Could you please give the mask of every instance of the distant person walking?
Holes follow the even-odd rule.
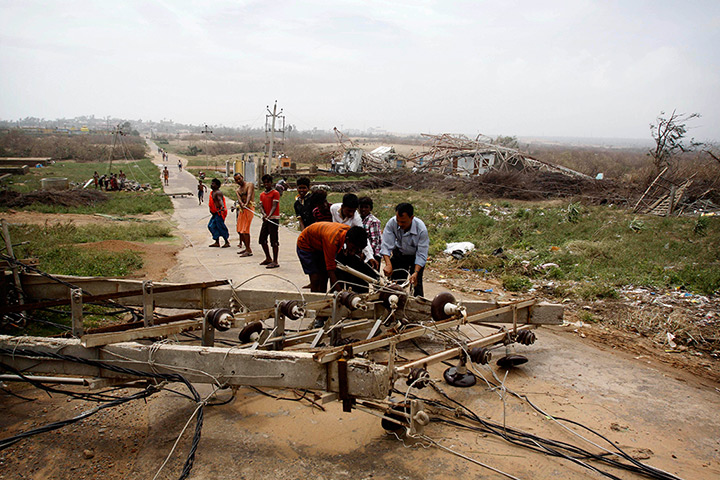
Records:
[[[167,166],[165,166],[163,172],[164,185],[167,186],[169,185],[169,172]]]
[[[178,163],[178,167],[180,172],[182,172],[183,164],[182,166],[182,162],[179,158]]]
[[[225,241],[221,248],[226,248],[230,247],[229,241],[229,233],[225,223],[225,219],[227,215],[227,209],[224,195],[220,191],[221,182],[215,178],[211,181],[211,193],[209,197],[209,209],[211,214],[211,218],[208,224],[209,229],[215,242],[208,247],[220,247],[219,239],[222,237]]]
[[[203,202],[204,198],[204,193],[207,189],[207,188],[202,181],[203,180],[199,180],[197,188],[198,188],[198,198],[199,204],[200,206]]]

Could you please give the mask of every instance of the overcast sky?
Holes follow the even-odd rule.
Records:
[[[152,120],[170,119],[182,123],[262,126],[266,107],[277,99],[288,120],[300,128],[380,128],[399,133],[446,132],[541,136],[649,138],[649,124],[662,111],[699,112],[703,117],[692,122],[690,134],[699,140],[720,140],[720,1],[478,1],[213,1],[146,0],[140,1],[65,1],[0,0],[0,118],[7,120],[30,116],[52,118],[90,115]]]

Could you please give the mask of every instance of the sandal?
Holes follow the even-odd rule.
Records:
[[[266,259],[259,263],[259,265],[268,265],[272,263],[272,261]]]
[[[280,265],[278,263],[272,262],[266,266],[267,269],[278,268],[279,268]]]
[[[252,252],[248,252],[244,251],[242,252],[238,252],[239,256],[242,257],[248,257],[253,256],[253,254]]]

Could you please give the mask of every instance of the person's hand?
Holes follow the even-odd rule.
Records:
[[[378,269],[380,265],[378,261],[375,259],[373,258],[369,260],[368,263],[374,270],[376,270]]]
[[[392,275],[393,269],[391,264],[386,264],[383,270],[383,272],[385,275],[385,276],[389,278]]]
[[[418,276],[418,272],[414,272],[409,278],[410,284],[413,285],[417,285]]]

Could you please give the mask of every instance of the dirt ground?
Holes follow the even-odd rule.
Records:
[[[154,279],[158,281],[165,279],[167,272],[174,264],[177,253],[182,249],[182,245],[165,242],[150,244],[139,242],[134,242],[115,240],[106,240],[106,241],[87,243],[78,245],[78,247],[103,251],[108,252],[117,252],[128,250],[137,252],[141,255],[143,262],[143,267],[126,278],[150,279]]]
[[[539,328],[535,345],[516,349],[529,357],[529,363],[507,374],[493,364],[476,368],[490,382],[494,371],[506,389],[525,394],[549,415],[568,418],[593,428],[636,458],[685,479],[720,479],[720,391],[716,366],[673,361],[691,356],[666,353],[645,339],[590,325],[576,326],[577,316],[571,307],[564,326]],[[203,432],[190,479],[465,479],[505,477],[424,441],[403,440],[384,432],[378,419],[358,410],[344,414],[339,403],[327,404],[323,412],[288,391],[265,391],[287,399],[272,399],[253,389],[240,388],[231,404],[206,408]],[[82,422],[28,439],[0,451],[0,479],[57,478],[90,479],[152,478],[166,459],[183,427],[196,407],[194,403],[167,390],[148,399],[105,410]],[[596,478],[600,476],[573,463],[515,446],[497,437],[433,423],[425,430],[428,437],[450,450],[523,479]],[[191,210],[192,199],[175,199],[175,219],[186,246],[176,257],[178,263],[165,274],[170,280],[203,281],[211,273],[217,278],[250,278],[263,272],[256,257],[240,260],[232,249],[207,249],[198,227],[206,210]],[[538,435],[571,442],[597,452],[598,448],[572,435],[545,416],[503,390],[489,388],[481,378],[473,389],[454,388],[442,382],[442,364],[430,368],[431,376],[448,395],[482,417]],[[66,419],[90,408],[90,403],[48,395],[23,384],[15,384],[10,391],[31,401],[0,392],[0,438],[54,421]],[[457,278],[434,278],[428,273],[429,292],[448,290],[466,298],[512,298],[494,282],[475,279],[472,291],[494,289],[476,296]],[[158,478],[178,478],[190,444],[192,422]],[[298,281],[304,277],[288,255],[275,274]],[[440,341],[423,341],[421,347],[435,352],[446,346]],[[641,478],[635,474],[607,468],[620,479]],[[410,345],[398,352],[408,359],[420,354]],[[281,246],[290,245],[294,237],[281,228]],[[422,397],[439,398],[427,388],[416,392]],[[583,430],[582,435],[600,445],[603,441]],[[170,178],[173,188],[182,188],[182,178]],[[203,397],[212,390],[201,384],[198,389]],[[477,336],[477,332],[464,326],[465,334]],[[222,391],[216,400],[228,398],[230,392]],[[404,381],[395,385],[404,391]]]

